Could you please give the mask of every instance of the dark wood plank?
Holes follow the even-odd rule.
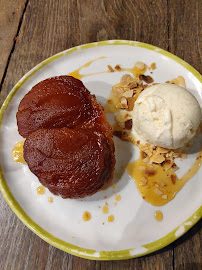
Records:
[[[8,62],[9,56],[13,47],[18,30],[19,23],[23,13],[26,1],[27,0],[10,0],[8,1],[0,1],[0,49],[1,47],[0,54],[0,85],[5,70]]]
[[[167,6],[167,0],[154,2],[150,0],[146,1],[114,0],[109,1],[91,0],[80,1],[68,0],[70,1],[59,0],[55,1],[51,0],[39,0],[35,1],[30,1],[27,7],[25,17],[20,31],[18,40],[16,41],[15,50],[13,54],[12,61],[9,66],[8,73],[4,87],[4,89],[1,94],[1,99],[4,99],[17,81],[28,71],[37,64],[48,57],[58,52],[77,45],[90,42],[108,39],[124,39],[137,40],[159,46],[164,49],[168,49]],[[11,70],[15,70],[15,74],[14,78],[10,79],[8,74],[12,74]],[[149,13],[153,14],[152,17]]]
[[[174,54],[178,56],[186,61],[194,67],[202,74],[202,64],[201,62],[202,56],[200,39],[202,32],[200,25],[202,25],[202,8],[201,1],[189,0],[183,1],[185,0],[174,1],[176,0],[170,0],[169,11],[170,22],[169,25],[169,45],[170,51]],[[175,269],[202,269],[202,250],[201,246],[202,240],[202,235],[201,222],[192,229],[192,230],[179,240],[175,244],[176,246],[174,250],[174,261]],[[177,11],[177,17],[176,14],[176,9]]]
[[[202,5],[200,0],[180,0],[176,1],[174,0],[170,0],[169,3],[169,44],[170,52],[178,56],[186,61],[190,64],[194,66],[202,74],[202,53],[201,49],[202,49],[201,43],[202,31],[201,27],[202,23]]]
[[[190,42],[193,48],[197,49],[199,45],[198,40],[199,30],[195,31],[197,37],[191,41],[187,39],[180,29],[186,24],[180,19],[183,15],[182,10],[179,10],[174,2],[165,0],[159,1],[144,0],[140,1],[136,0],[77,0],[37,0],[35,1],[29,1],[14,50],[11,56],[1,93],[1,102],[3,101],[14,85],[24,74],[41,61],[54,54],[65,49],[84,43],[109,39],[128,39],[141,41],[155,45],[172,52],[183,58],[198,69],[201,68],[197,61],[197,57],[192,55],[192,51],[189,48]],[[140,258],[125,261],[97,262],[83,259],[70,255],[55,248],[46,243],[24,226],[12,212],[0,194],[0,269],[8,270],[17,269],[25,269],[29,270],[36,269],[69,269],[94,269],[98,270],[129,269],[173,269],[173,252],[172,245],[162,251],[155,254]],[[188,239],[185,244],[189,240],[197,254],[198,241],[201,241],[201,231],[192,238]],[[175,248],[175,254],[179,253],[175,259],[175,265],[180,266],[183,260],[183,256],[180,252],[180,245]],[[199,1],[186,1],[189,7],[195,7],[194,15],[196,15],[199,9]],[[191,16],[192,23],[198,29],[200,25],[196,16]],[[193,27],[189,26],[187,31],[187,35],[191,34]],[[180,7],[185,4],[180,0]],[[184,248],[184,242],[180,243]],[[178,35],[174,34],[177,30]],[[170,3],[168,8],[167,3]]]

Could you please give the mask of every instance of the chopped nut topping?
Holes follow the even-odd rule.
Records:
[[[152,156],[152,152],[148,149],[146,149],[144,150],[146,154],[150,157]]]
[[[140,156],[143,160],[144,159],[148,156],[147,155],[144,151],[140,151]]]
[[[125,129],[127,130],[131,130],[132,128],[132,119],[130,119],[126,121],[125,124]]]
[[[108,68],[110,72],[114,72],[114,69],[109,65],[107,65]]]
[[[163,163],[161,162],[165,161],[165,157],[164,157],[161,155],[154,155],[150,157],[150,161],[156,163]]]
[[[152,63],[150,67],[151,67],[152,70],[156,69],[156,63]]]
[[[175,184],[177,179],[176,180],[176,175],[171,175],[171,180],[173,184]]]
[[[160,179],[158,182],[159,186],[162,187],[166,186],[165,182],[164,181]]]
[[[143,176],[147,177],[155,175],[157,172],[157,171],[152,165],[149,165],[145,166],[139,166],[138,169],[142,174]]]
[[[140,184],[141,186],[145,186],[146,185],[148,181],[146,177],[142,177],[140,180]]]
[[[166,149],[161,147],[157,147],[157,150],[156,148],[157,153],[167,153],[169,151]]]
[[[126,98],[122,97],[121,100],[121,104],[122,108],[127,108],[128,107]]]
[[[132,79],[131,75],[127,74],[126,74],[122,76],[120,80],[120,84],[125,84],[127,82],[128,78],[131,78]]]
[[[129,88],[131,89],[137,90],[138,88],[138,84],[137,83],[133,81],[134,82],[129,82],[128,85]],[[136,88],[137,89],[135,89],[135,88]]]
[[[121,82],[117,84],[112,87],[112,90],[114,94],[117,98],[118,99],[117,101],[116,108],[121,109],[125,109],[129,111],[133,111],[134,104],[139,95],[148,85],[143,85],[141,80],[138,78],[133,78],[128,74],[124,74],[126,75],[123,75],[120,81]],[[108,64],[108,69],[112,72],[114,72],[114,69],[109,65]],[[121,68],[118,64],[115,68],[115,70],[119,70],[120,72]],[[145,63],[142,64],[146,67]]]
[[[174,172],[178,170],[180,168],[174,163],[172,166]]]
[[[156,195],[160,197],[162,194],[163,196],[163,192],[161,191],[157,188],[155,188],[154,191],[156,194]]]
[[[144,81],[148,84],[153,82],[153,80],[151,76],[146,76],[142,74],[139,76],[140,79]]]
[[[130,90],[125,92],[121,95],[123,96],[121,97],[130,98],[133,96],[133,90]]]
[[[134,106],[134,104],[136,100],[134,97],[129,98],[127,99],[128,105],[128,111],[132,111]]]
[[[125,128],[125,122],[119,122],[117,123],[120,128],[123,129]]]
[[[135,67],[136,67],[140,70],[144,70],[146,66],[143,62],[136,62]]]
[[[140,145],[139,149],[140,147],[140,150],[144,151],[148,149],[148,146],[146,145]]]
[[[149,163],[150,159],[148,155],[147,158],[146,156],[143,160],[144,163]]]
[[[163,199],[167,199],[169,197],[166,195],[162,195],[161,198]]]
[[[186,86],[184,78],[185,77],[179,76],[178,77],[170,81],[171,84],[175,84],[180,86],[186,88]]]
[[[121,88],[116,88],[116,92],[115,92],[117,97],[120,98],[121,98],[124,92],[125,91]]]
[[[115,68],[115,70],[120,71],[121,71],[121,67],[118,65],[116,65]]]

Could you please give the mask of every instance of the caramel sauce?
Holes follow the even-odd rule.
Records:
[[[113,190],[116,186],[117,184],[117,183],[116,183],[112,185]]]
[[[53,197],[49,197],[48,200],[49,203],[53,203]]]
[[[83,221],[89,221],[91,219],[91,215],[90,212],[86,211],[83,213]]]
[[[127,71],[131,73],[132,73],[135,78],[138,78],[140,74],[144,74],[146,70],[146,66],[144,69],[138,69],[135,65],[131,68],[126,68],[114,69],[113,71],[109,70],[97,72],[93,73],[85,74],[84,75],[80,74],[81,69],[86,68],[84,67],[89,67],[92,63],[100,59],[103,59],[107,57],[103,56],[92,60],[81,66],[81,67],[70,73],[68,75],[81,80],[82,78],[99,74],[108,73],[114,72]]]
[[[109,209],[107,205],[104,205],[102,209],[103,214],[108,214],[109,213]]]
[[[113,222],[114,221],[114,217],[115,216],[111,215],[110,216],[109,215],[107,219],[108,221],[109,222]]]
[[[40,195],[44,195],[45,193],[45,188],[43,186],[39,186],[37,189],[37,194]]]
[[[202,149],[198,155],[194,163],[190,169],[180,178],[177,177],[172,168],[166,171],[166,165],[159,166],[155,164],[151,165],[157,170],[156,174],[148,177],[146,184],[142,184],[141,180],[143,177],[142,173],[137,169],[141,166],[149,166],[144,163],[142,159],[140,158],[134,162],[130,162],[127,166],[127,170],[130,176],[135,180],[137,188],[140,193],[145,200],[149,203],[156,206],[162,206],[172,200],[175,196],[181,189],[196,173],[199,169],[201,165],[202,161]]]
[[[22,163],[23,164],[27,164],[24,159],[23,154],[23,149],[24,141],[21,141],[17,143],[16,144],[13,149],[11,155],[14,162]]]
[[[136,67],[136,63],[132,68],[122,68],[122,71],[127,71],[131,73],[133,73],[131,74],[135,77],[133,78],[138,78],[139,76],[140,75],[145,73],[147,69],[146,66],[144,69],[140,69]]]
[[[85,74],[84,75],[80,74],[81,69],[88,67],[94,62],[100,59],[102,59],[107,58],[103,56],[92,60],[81,66],[81,67],[70,73],[68,75],[81,80],[82,78],[95,75],[106,73],[118,72],[122,71],[126,71],[132,73],[132,76],[133,74],[134,78],[138,78],[140,74],[144,74],[147,68],[146,65],[143,69],[139,69],[135,64],[132,68],[121,68],[121,67],[118,69],[115,68],[113,71],[108,69],[109,70],[97,72],[93,73]],[[109,98],[106,105],[104,107],[105,113],[115,113],[119,111],[121,110],[119,109],[117,109],[116,106],[118,104],[118,100],[116,96],[114,94],[113,90],[112,90]]]
[[[121,199],[121,195],[117,195],[115,198],[116,201],[120,201]]]
[[[111,72],[109,70],[105,71],[104,71],[93,73],[82,75],[80,74],[80,70],[86,67],[89,67],[91,64],[92,63],[100,59],[102,59],[107,58],[103,56],[98,58],[97,58],[90,61],[83,65],[79,68],[72,72],[67,75],[72,76],[73,76],[73,77],[81,80],[83,78],[89,76],[97,75],[98,74],[107,73]]]
[[[156,220],[158,221],[162,221],[163,219],[163,215],[161,211],[157,210],[154,215]]]
[[[116,113],[120,111],[121,110],[115,107],[119,104],[119,100],[115,94],[115,90],[114,92],[113,87],[111,91],[111,92],[106,104],[104,105],[104,109],[105,113]]]

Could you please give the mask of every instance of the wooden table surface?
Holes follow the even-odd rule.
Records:
[[[0,91],[1,104],[13,87],[22,76],[37,64],[48,57],[63,50],[85,43],[111,39],[122,39],[135,40],[158,46],[182,58],[202,73],[201,56],[201,44],[199,38],[202,33],[202,4],[200,0],[161,0],[155,1],[145,0],[14,0],[0,0]],[[92,261],[76,257],[59,250],[46,243],[33,233],[16,217],[0,193],[0,269],[4,270],[61,269],[94,269],[98,270],[127,269],[202,269],[202,221],[198,222],[189,232],[169,246],[153,254],[144,257],[122,261]]]

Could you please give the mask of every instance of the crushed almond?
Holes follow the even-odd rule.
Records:
[[[185,80],[184,77],[180,76],[178,76],[178,77],[170,81],[171,84],[175,84],[180,86],[186,88]]]
[[[132,111],[134,107],[134,102],[135,104],[136,98],[134,97],[129,98],[127,99],[128,107],[128,111]]]
[[[113,94],[117,97],[116,108],[131,111],[133,110],[134,104],[139,95],[148,85],[143,85],[143,80],[142,80],[138,78],[134,78],[128,74],[124,74],[120,80],[120,82],[112,87]],[[115,65],[115,70],[121,71],[121,67],[119,65]],[[108,65],[108,69],[112,72],[114,72],[114,70],[110,65]],[[145,68],[146,66],[143,62],[141,65]]]
[[[148,84],[153,83],[153,80],[151,76],[146,76],[142,74],[139,76],[140,80],[142,80]]]
[[[151,153],[150,149],[146,149],[144,150],[146,154],[150,157],[152,156],[152,151]]]
[[[121,97],[130,98],[133,96],[133,90],[130,90],[125,92],[121,95],[123,96]]]
[[[149,163],[150,161],[150,160],[149,156],[148,156],[144,158],[143,161],[145,163]]]
[[[146,66],[143,62],[136,62],[135,67],[136,67],[140,70],[144,70]]]
[[[109,65],[107,65],[108,68],[110,72],[114,72],[114,69]]]
[[[140,156],[143,160],[144,159],[148,156],[144,151],[140,151]]]
[[[134,89],[134,91],[137,90],[141,90],[141,88],[138,88],[138,86],[137,82],[131,81],[133,82],[129,82],[128,85],[128,86],[130,89]]]
[[[121,102],[120,100],[121,106],[122,110],[123,109],[128,107],[126,98],[125,97],[121,97]]]
[[[168,153],[168,149],[166,149],[162,147],[160,147],[158,146],[156,150],[158,154],[159,153]]]
[[[148,165],[144,166],[139,166],[138,169],[142,174],[143,176],[147,177],[155,175],[157,172],[157,170],[151,165]]]
[[[161,155],[154,155],[150,157],[150,161],[156,163],[163,163],[161,162],[165,161],[165,157],[164,157]]]
[[[176,180],[176,175],[171,175],[171,180],[173,184],[175,184],[177,179]]]
[[[178,170],[180,168],[174,163],[172,166],[172,168],[174,172]]]
[[[123,85],[127,83],[128,81],[127,82],[128,78],[132,78],[131,79],[133,78],[128,74],[126,74],[122,76],[120,80],[120,84]]]
[[[162,195],[161,198],[163,199],[167,199],[169,197],[166,195]]]
[[[154,191],[155,192],[158,197],[159,195],[159,197],[163,195],[163,192],[157,188],[155,188]]]
[[[115,68],[115,70],[120,71],[121,71],[121,67],[118,65],[116,65]]]
[[[150,67],[151,67],[152,70],[156,69],[156,63],[153,62]]]
[[[132,119],[130,119],[126,121],[125,124],[125,129],[127,130],[131,130],[132,128]]]
[[[146,185],[148,181],[146,177],[142,177],[140,180],[140,184],[141,186],[145,186]]]
[[[125,122],[119,122],[117,123],[120,128],[123,129],[125,128]]]
[[[121,88],[118,88],[117,86],[116,91],[114,91],[115,92],[115,94],[117,96],[117,98],[121,98],[124,92],[124,89]],[[114,89],[113,90],[114,90]]]

